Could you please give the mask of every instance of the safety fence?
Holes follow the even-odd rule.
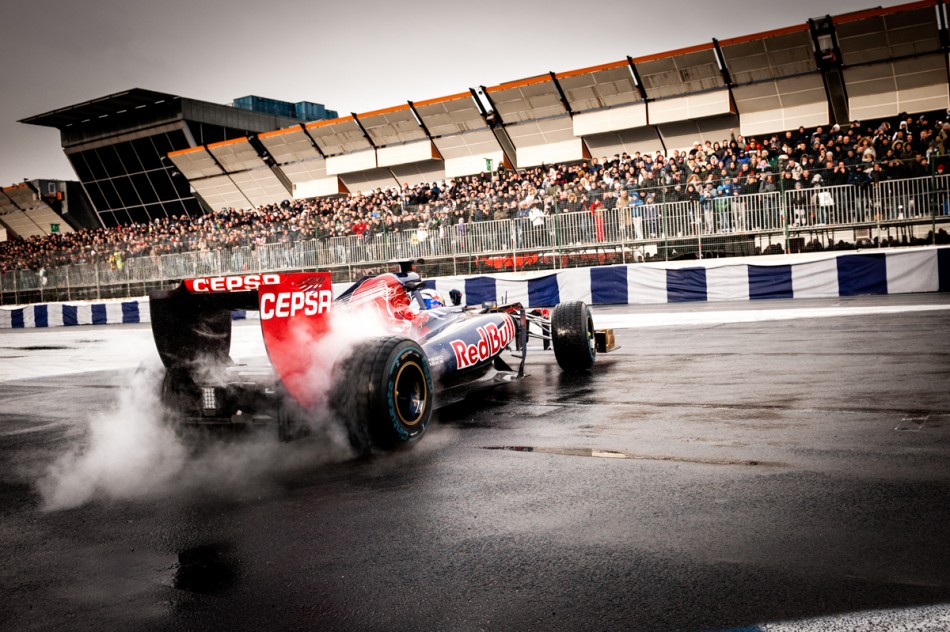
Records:
[[[950,293],[950,246],[928,247],[886,249],[881,251],[824,252],[807,255],[785,255],[679,262],[598,266],[516,276],[488,275],[435,277],[426,280],[443,296],[458,290],[462,305],[519,302],[529,308],[550,307],[565,301],[581,300],[591,305],[654,305],[668,303],[760,300],[765,299],[801,299],[939,292]],[[38,303],[15,307],[0,307],[0,330],[90,325],[133,324],[151,322],[149,299],[136,297],[116,300]],[[260,318],[257,311],[232,310],[232,320]],[[332,288],[337,295],[348,288],[350,284],[340,283]]]
[[[363,274],[377,272],[390,261],[409,258],[426,260],[423,272],[431,276],[506,271],[552,269],[644,261],[800,252],[844,247],[936,243],[939,229],[950,227],[950,175],[946,175],[855,185],[832,186],[717,197],[707,190],[692,199],[609,208],[609,204],[592,211],[558,212],[508,219],[428,226],[405,230],[146,257],[128,258],[119,266],[102,263],[78,264],[38,270],[20,270],[0,273],[0,304],[12,304],[45,301],[84,300],[135,296],[189,277],[320,268],[331,272],[335,283],[354,280]]]

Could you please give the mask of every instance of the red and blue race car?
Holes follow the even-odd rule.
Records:
[[[453,289],[449,306],[404,263],[398,272],[365,277],[334,298],[329,272],[307,272],[186,279],[175,289],[150,293],[151,327],[165,371],[162,386],[163,403],[177,421],[190,424],[233,424],[276,422],[280,439],[289,440],[305,429],[317,410],[330,410],[345,422],[350,442],[358,452],[384,451],[415,443],[426,432],[438,394],[439,404],[458,400],[474,388],[523,377],[529,338],[541,340],[543,350],[552,349],[559,365],[566,371],[590,370],[598,354],[615,349],[612,330],[595,330],[589,307],[581,301],[561,303],[552,309],[526,310],[521,304],[461,306],[461,295]],[[259,310],[261,329],[271,367],[255,367],[235,363],[230,356],[232,310]]]

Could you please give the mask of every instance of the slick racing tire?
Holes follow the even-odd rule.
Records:
[[[581,372],[591,368],[596,357],[595,331],[590,309],[583,301],[573,301],[558,304],[553,311],[551,319],[551,333],[555,357],[560,367],[567,372]]]
[[[429,424],[433,407],[433,384],[427,358],[421,347],[412,339],[396,336],[373,339],[359,343],[348,357],[341,362],[335,373],[335,385],[332,406],[345,423],[351,445],[360,455],[377,451],[387,451],[410,446],[421,439]]]

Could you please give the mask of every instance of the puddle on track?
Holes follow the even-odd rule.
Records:
[[[583,457],[651,461],[660,461],[715,465],[732,465],[766,467],[774,467],[783,466],[781,463],[752,460],[719,459],[670,455],[660,455],[638,454],[621,451],[605,450],[590,448],[566,448],[519,446],[482,446],[487,450],[500,450]]]

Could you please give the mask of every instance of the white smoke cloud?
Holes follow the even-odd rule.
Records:
[[[187,452],[171,428],[161,422],[162,414],[154,370],[140,370],[135,373],[129,384],[121,389],[117,402],[111,410],[98,414],[90,420],[87,445],[74,447],[57,459],[37,483],[46,509],[65,509],[83,504],[98,495],[115,498],[128,498],[157,492],[165,488],[185,464]]]
[[[324,396],[309,420],[311,438],[289,444],[278,443],[274,427],[265,427],[240,441],[221,437],[218,441],[204,440],[196,451],[186,434],[179,436],[168,421],[160,400],[161,366],[153,366],[136,371],[110,408],[92,416],[84,443],[73,446],[53,462],[37,482],[44,509],[52,511],[76,507],[98,499],[128,499],[162,496],[191,491],[225,494],[246,494],[249,490],[267,484],[272,475],[352,457],[342,426],[329,413],[325,396],[332,386],[333,365],[347,354],[357,342],[371,337],[393,333],[377,310],[332,310],[329,332],[319,340],[299,340],[300,351],[322,359],[313,365],[308,376],[309,384]]]
[[[387,321],[373,304],[366,304],[348,308],[332,310],[329,317],[330,326],[329,333],[316,340],[309,339],[303,330],[296,330],[291,334],[298,336],[298,348],[308,349],[311,357],[319,359],[309,366],[305,380],[308,392],[308,398],[313,400],[317,408],[326,412],[328,403],[327,398],[333,386],[335,366],[350,353],[356,344],[367,339],[389,335],[402,331],[400,326]]]

